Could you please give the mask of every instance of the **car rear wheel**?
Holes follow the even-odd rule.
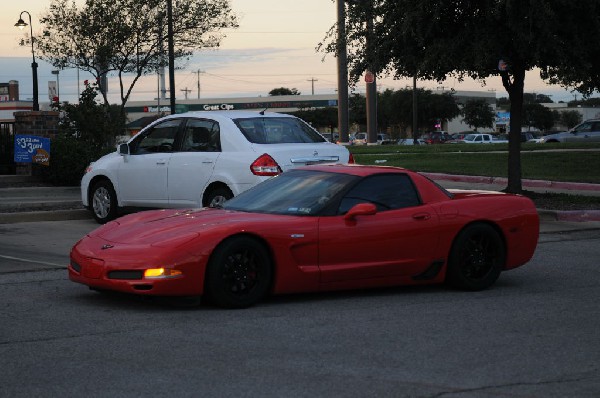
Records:
[[[229,189],[225,187],[218,187],[211,190],[206,197],[203,204],[206,207],[221,207],[225,202],[233,197],[233,193]]]
[[[228,239],[219,245],[211,257],[207,269],[205,285],[205,293],[210,301],[216,305],[227,308],[246,308],[255,304],[261,299],[266,296],[271,286],[272,274],[272,265],[268,251],[261,243],[250,237],[239,236]]]
[[[459,233],[453,245],[448,262],[448,268],[446,278],[446,282],[455,287],[466,290],[476,291],[485,289],[492,285],[498,278],[505,264],[506,254],[504,243],[500,235],[492,226],[485,224],[472,224]]]
[[[116,194],[112,185],[109,181],[103,180],[93,185],[90,198],[92,214],[98,223],[103,224],[116,218],[118,214]]]

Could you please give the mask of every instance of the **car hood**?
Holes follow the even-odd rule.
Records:
[[[564,132],[560,132],[543,136],[542,139],[546,139],[559,138],[566,137],[570,135],[570,132],[566,131]]]
[[[173,209],[145,211],[125,216],[104,225],[88,235],[92,237],[98,237],[109,242],[114,243],[137,245],[155,245],[162,246],[171,243],[186,241],[213,231],[235,228],[236,225],[247,225],[252,222],[276,216],[267,214],[249,213],[209,208],[200,209]]]

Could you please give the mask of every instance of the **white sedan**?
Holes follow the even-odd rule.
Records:
[[[122,207],[171,208],[216,206],[267,179],[298,166],[323,163],[353,163],[353,159],[345,147],[331,143],[301,119],[286,114],[245,111],[207,111],[171,115],[160,119],[145,128],[128,142],[119,146],[117,151],[109,154],[90,164],[82,180],[81,187],[82,203],[91,210],[98,223],[104,223],[117,217]]]

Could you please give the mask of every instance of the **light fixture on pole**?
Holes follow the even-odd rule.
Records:
[[[22,11],[18,20],[15,26],[20,28],[21,30],[27,26],[30,25],[30,37],[32,56],[33,60],[31,66],[32,66],[33,84],[33,111],[39,111],[38,92],[38,82],[37,69],[38,65],[35,58],[34,45],[34,40],[32,26],[32,21],[31,14],[27,11]],[[28,15],[29,20],[29,24],[28,24],[21,18],[24,13]]]

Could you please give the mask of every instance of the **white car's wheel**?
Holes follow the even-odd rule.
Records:
[[[94,217],[98,223],[103,224],[116,218],[118,214],[116,194],[112,184],[108,181],[104,180],[98,182],[93,186],[90,197],[91,201],[91,208]]]

